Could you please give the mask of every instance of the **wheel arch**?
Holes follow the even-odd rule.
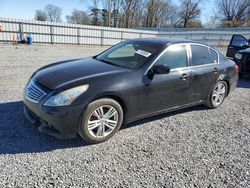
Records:
[[[228,96],[228,95],[230,91],[230,87],[229,80],[223,75],[221,75],[210,89],[209,91],[210,91],[206,97],[207,97],[206,100],[208,100],[210,95],[213,90],[213,89],[218,81],[222,81],[226,82],[228,88],[226,89],[228,89],[227,92],[226,96]]]
[[[127,110],[127,106],[123,98],[118,95],[120,94],[114,93],[103,93],[103,94],[96,96],[89,101],[89,103],[93,102],[93,101],[105,98],[113,99],[114,100],[120,104],[123,111],[123,117],[124,117],[123,119],[127,118],[126,117]]]
[[[222,75],[218,78],[217,82],[220,81],[224,81],[227,85],[227,91],[226,96],[228,96],[231,88],[229,80],[230,78],[229,79],[226,75]]]
[[[92,98],[88,101],[88,104],[89,104],[97,100],[106,98],[116,100],[114,101],[118,102],[121,107],[123,111],[123,123],[127,113],[127,108],[125,102],[118,94],[114,93],[104,93],[99,95],[98,95]],[[87,105],[83,111],[81,113],[80,117],[78,121],[77,128],[76,130],[79,135],[79,131],[81,124],[82,118],[84,115],[86,108],[87,110],[88,105]]]
[[[227,85],[227,91],[226,96],[228,96],[231,88],[229,87],[231,87],[228,80],[226,79],[225,79],[221,81],[225,81]]]

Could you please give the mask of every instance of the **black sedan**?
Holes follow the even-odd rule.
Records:
[[[137,39],[125,41],[118,44],[98,55],[90,58],[69,60],[48,65],[36,71],[29,80],[24,92],[24,111],[27,118],[31,122],[39,125],[39,130],[50,135],[60,138],[72,138],[79,134],[82,138],[91,143],[97,143],[105,141],[114,135],[123,124],[150,116],[196,105],[204,104],[211,108],[216,108],[220,106],[228,95],[235,89],[238,78],[238,66],[232,61],[227,59],[219,52],[215,49],[209,46],[195,42],[170,40],[165,38],[149,38],[145,39]]]

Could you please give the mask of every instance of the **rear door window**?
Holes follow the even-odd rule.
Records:
[[[209,51],[208,47],[204,46],[196,45],[191,45],[192,57],[192,63],[191,61],[192,66],[205,65],[210,63],[210,58]]]

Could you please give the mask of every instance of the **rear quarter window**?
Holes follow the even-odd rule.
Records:
[[[210,52],[210,62],[213,63],[218,63],[218,55],[216,51],[210,48],[209,50]]]

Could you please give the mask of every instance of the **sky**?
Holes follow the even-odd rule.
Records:
[[[0,0],[0,17],[4,17],[21,19],[25,19],[30,20],[34,19],[35,11],[38,9],[44,9],[44,7],[48,4],[52,4],[58,6],[62,8],[62,19],[65,23],[66,22],[66,18],[65,20],[66,15],[70,15],[73,9],[87,10],[87,8],[86,3],[82,3],[87,0]],[[200,7],[201,7],[202,11],[201,20],[203,23],[206,23],[209,17],[213,11],[213,4],[215,0],[203,0],[203,2]],[[173,0],[174,3],[179,4],[179,0]]]
[[[48,4],[52,4],[58,6],[62,8],[62,17],[63,21],[66,21],[65,16],[71,14],[72,10],[77,9],[85,10],[87,9],[84,3],[79,0],[0,0],[0,17],[16,18],[21,19],[27,19],[31,20],[34,19],[36,9],[44,9],[44,7]]]

